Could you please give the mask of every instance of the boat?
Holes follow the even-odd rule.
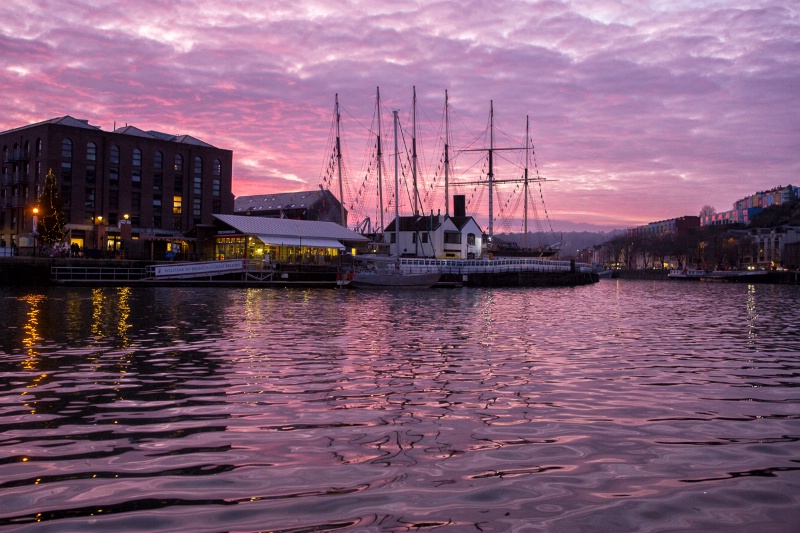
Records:
[[[383,221],[382,158],[380,119],[380,91],[378,90],[377,118],[378,122],[375,164],[378,176],[379,233],[371,235],[375,245],[388,247],[389,265],[381,265],[380,269],[367,269],[355,267],[348,287],[381,286],[388,288],[427,286],[430,280],[439,275],[438,286],[510,287],[575,286],[599,282],[599,276],[590,265],[573,261],[557,261],[561,242],[536,247],[528,245],[528,216],[529,184],[545,181],[536,173],[535,177],[528,176],[529,156],[532,152],[527,119],[525,147],[498,148],[494,146],[494,122],[493,103],[490,102],[489,148],[464,149],[460,152],[488,152],[487,180],[465,181],[459,185],[483,185],[488,192],[488,231],[483,234],[482,250],[475,253],[462,253],[460,259],[443,250],[420,253],[419,249],[401,248],[401,234],[398,209],[399,178],[398,115],[394,110],[395,174],[395,220],[393,230],[388,230]],[[518,183],[523,192],[524,243],[520,244],[508,242],[494,235],[494,187],[500,183]],[[525,149],[525,170],[522,178],[494,179],[494,153],[498,150],[512,150],[519,151]],[[322,182],[332,184],[334,171],[338,176],[339,197],[344,199],[343,174],[341,168],[338,99],[337,94],[335,117],[336,122],[335,155],[328,167],[331,179]],[[445,219],[449,218],[449,125],[447,109],[447,92],[445,92],[445,128],[444,163]],[[410,197],[413,201],[414,216],[419,218],[418,207],[419,193],[416,174],[416,146],[414,133],[411,139],[411,170],[413,185]],[[413,243],[428,243],[433,250],[433,238],[423,233],[415,236]],[[434,215],[431,209],[430,220],[440,219],[440,214]],[[358,191],[367,190],[363,182]],[[392,232],[391,240],[387,239],[386,232]],[[354,205],[362,198],[357,195]],[[416,117],[415,103],[412,117]],[[354,261],[362,258],[354,256]]]
[[[400,268],[399,258],[395,256],[384,257],[376,256],[354,257],[356,264],[360,263],[361,267],[356,269],[350,278],[349,287],[356,289],[427,289],[439,282],[440,274],[437,270],[425,272],[409,272]],[[399,188],[398,138],[397,134],[398,126],[398,114],[396,109],[393,114],[394,120],[395,160],[395,191]],[[399,203],[395,201],[395,221],[399,220]]]
[[[440,274],[437,272],[421,273],[413,273],[407,272],[394,268],[377,268],[373,269],[365,269],[359,270],[353,273],[347,286],[354,289],[385,289],[389,290],[406,289],[427,289],[432,287],[440,280]]]
[[[668,274],[668,279],[685,280],[690,280],[699,281],[703,277],[707,275],[707,271],[702,269],[692,269],[685,267],[682,269],[675,269],[671,270]]]
[[[761,270],[745,270],[737,271],[713,271],[702,276],[701,275],[700,281],[709,282],[737,282],[752,283],[760,281],[766,278],[767,271]]]

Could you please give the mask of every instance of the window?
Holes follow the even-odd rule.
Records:
[[[176,214],[181,214],[182,210],[182,197],[180,196],[174,196],[173,199],[173,213]]]
[[[195,157],[194,162],[194,169],[193,190],[194,195],[202,195],[202,159],[199,157]]]
[[[118,165],[120,162],[120,150],[118,146],[114,145],[112,145],[110,152],[110,163]]]
[[[428,233],[426,232],[421,234],[421,241],[423,244],[428,243],[429,237]]]
[[[444,244],[461,244],[462,238],[461,233],[457,232],[445,232],[444,237]]]
[[[36,142],[36,156],[37,158],[41,156],[42,152],[42,141],[39,137]]]
[[[64,206],[71,206],[71,186],[69,185],[62,184],[60,193]]]
[[[173,188],[174,192],[178,193],[182,193],[183,191],[183,180],[182,176],[175,176],[174,181],[174,186]]]
[[[180,173],[184,172],[183,171],[183,158],[180,154],[176,154],[174,161],[174,171]]]
[[[64,138],[62,142],[62,158],[67,159],[72,159],[72,140]]]
[[[94,209],[95,205],[95,188],[86,188],[85,193],[85,203],[84,207],[87,209]]]
[[[475,234],[471,233],[470,232],[467,236],[467,244],[473,246],[475,245]]]
[[[67,182],[71,181],[72,173],[72,167],[71,163],[67,162],[61,162],[61,178],[62,182]]]
[[[136,189],[142,188],[141,187],[141,169],[133,169],[132,172],[132,187]]]
[[[131,210],[136,213],[139,213],[141,209],[141,192],[131,192]]]
[[[86,180],[87,184],[94,184],[96,180],[96,166],[93,164],[88,164],[86,167]]]
[[[119,173],[118,169],[114,168],[113,168],[109,170],[109,185],[114,187],[118,186],[119,174]]]
[[[142,164],[142,153],[140,149],[136,148],[134,148],[132,154],[132,166],[135,168],[141,168]]]
[[[116,211],[119,207],[119,190],[110,190],[108,193],[109,210]]]
[[[212,204],[212,213],[221,213],[221,200],[219,199],[213,199]]]
[[[213,175],[216,176],[221,176],[221,164],[220,160],[216,159],[213,162]]]
[[[215,177],[212,181],[212,196],[217,198],[221,196],[221,183],[220,179],[216,178]]]
[[[157,170],[162,170],[163,168],[163,153],[159,151],[156,151],[154,155],[154,169]]]
[[[153,189],[156,191],[160,191],[162,187],[163,175],[159,172],[154,174],[153,179]]]
[[[174,217],[173,220],[173,229],[177,230],[181,230],[182,228],[182,222],[180,217]]]
[[[161,208],[162,204],[162,198],[160,194],[156,195],[155,193],[153,196],[153,207],[156,208]]]
[[[201,216],[201,199],[196,197],[193,201],[193,214],[196,218]]]
[[[152,226],[155,228],[161,228],[162,226],[162,216],[159,214],[153,216],[153,222]]]
[[[89,161],[96,161],[96,152],[97,148],[95,143],[90,141],[87,145],[87,149],[86,158]]]

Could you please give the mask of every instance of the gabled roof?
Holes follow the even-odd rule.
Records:
[[[172,140],[179,143],[196,145],[200,146],[209,147],[213,147],[213,146],[205,142],[193,137],[189,135],[176,135]]]
[[[469,216],[453,216],[449,217],[453,222],[459,230],[463,230],[470,221],[474,222],[478,229],[482,231],[478,223],[474,219],[473,217]]]
[[[125,126],[115,129],[114,133],[122,134],[140,137],[149,138],[155,138],[153,135],[140,129],[133,126]]]
[[[207,143],[189,135],[177,135],[164,133],[151,130],[147,131],[142,130],[134,126],[127,125],[116,129],[112,133],[128,135],[139,137],[157,139],[174,142],[214,148],[213,146]],[[99,126],[90,125],[88,119],[77,119],[68,115],[65,115],[5,131],[0,133],[10,133],[45,124],[54,124],[77,128],[81,128],[95,130],[102,130]]]
[[[71,127],[81,128],[95,130],[99,130],[99,127],[90,125],[86,119],[77,119],[68,115],[64,116],[58,117],[23,126],[9,130],[0,133],[10,133],[45,124],[54,124],[63,125]]]
[[[332,222],[326,222],[258,217],[235,215],[228,215],[214,214],[214,218],[245,235],[263,235],[293,237],[333,239],[337,240],[367,242],[367,238],[357,233]]]
[[[316,202],[328,196],[334,196],[327,191],[319,190],[313,190],[311,191],[304,191],[274,194],[243,196],[236,198],[234,202],[234,213],[247,212],[271,211],[283,209],[299,209],[308,208]]]
[[[437,230],[441,224],[439,216],[417,215],[413,216],[400,216],[400,232],[410,232],[433,231]],[[395,231],[395,220],[392,220],[384,231]]]

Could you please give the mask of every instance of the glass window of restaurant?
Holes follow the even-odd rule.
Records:
[[[270,262],[286,264],[304,264],[325,265],[334,264],[338,259],[339,250],[335,248],[313,247],[302,247],[294,245],[280,245],[264,244],[259,239],[252,238],[249,242],[248,253],[248,257],[257,260],[263,260],[268,256]]]
[[[245,236],[233,236],[231,237],[220,237],[216,239],[216,247],[215,256],[219,259],[239,259],[244,257],[245,245]]]

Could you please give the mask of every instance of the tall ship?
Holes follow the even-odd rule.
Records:
[[[600,279],[590,264],[558,260],[559,244],[551,228],[552,242],[530,246],[529,215],[531,211],[540,236],[544,234],[531,193],[532,185],[538,185],[540,192],[543,181],[535,164],[527,117],[525,140],[520,146],[495,147],[494,105],[490,101],[490,118],[487,132],[488,142],[482,146],[469,146],[453,151],[451,145],[448,95],[446,91],[441,157],[432,176],[425,177],[418,169],[416,92],[414,88],[410,132],[400,126],[397,110],[392,111],[395,124],[394,133],[395,181],[393,189],[386,186],[381,119],[382,107],[378,88],[375,115],[369,131],[374,142],[367,158],[367,169],[359,182],[354,183],[345,169],[340,130],[339,99],[336,95],[335,138],[331,143],[332,154],[320,188],[337,189],[343,212],[346,204],[355,221],[353,229],[369,238],[369,245],[359,250],[353,259],[356,265],[366,261],[390,263],[397,272],[408,275],[439,274],[439,285],[483,286],[570,286],[594,283]],[[485,165],[480,177],[454,179],[451,158],[477,153]],[[514,152],[524,154],[521,177],[499,178],[495,175],[495,157]],[[505,226],[522,207],[522,242],[495,235],[496,203],[500,204],[500,214]],[[476,211],[485,195],[488,212],[488,228],[484,231],[473,216],[467,214],[467,206]],[[512,196],[500,196],[499,186],[513,187]],[[411,211],[411,215],[400,216],[401,203]],[[395,219],[385,220],[391,208]],[[532,176],[529,170],[532,158],[535,172]],[[442,205],[442,191],[444,213],[433,205]],[[475,176],[474,165],[466,175]],[[371,213],[368,206],[378,206]],[[451,194],[452,189],[462,194]]]

